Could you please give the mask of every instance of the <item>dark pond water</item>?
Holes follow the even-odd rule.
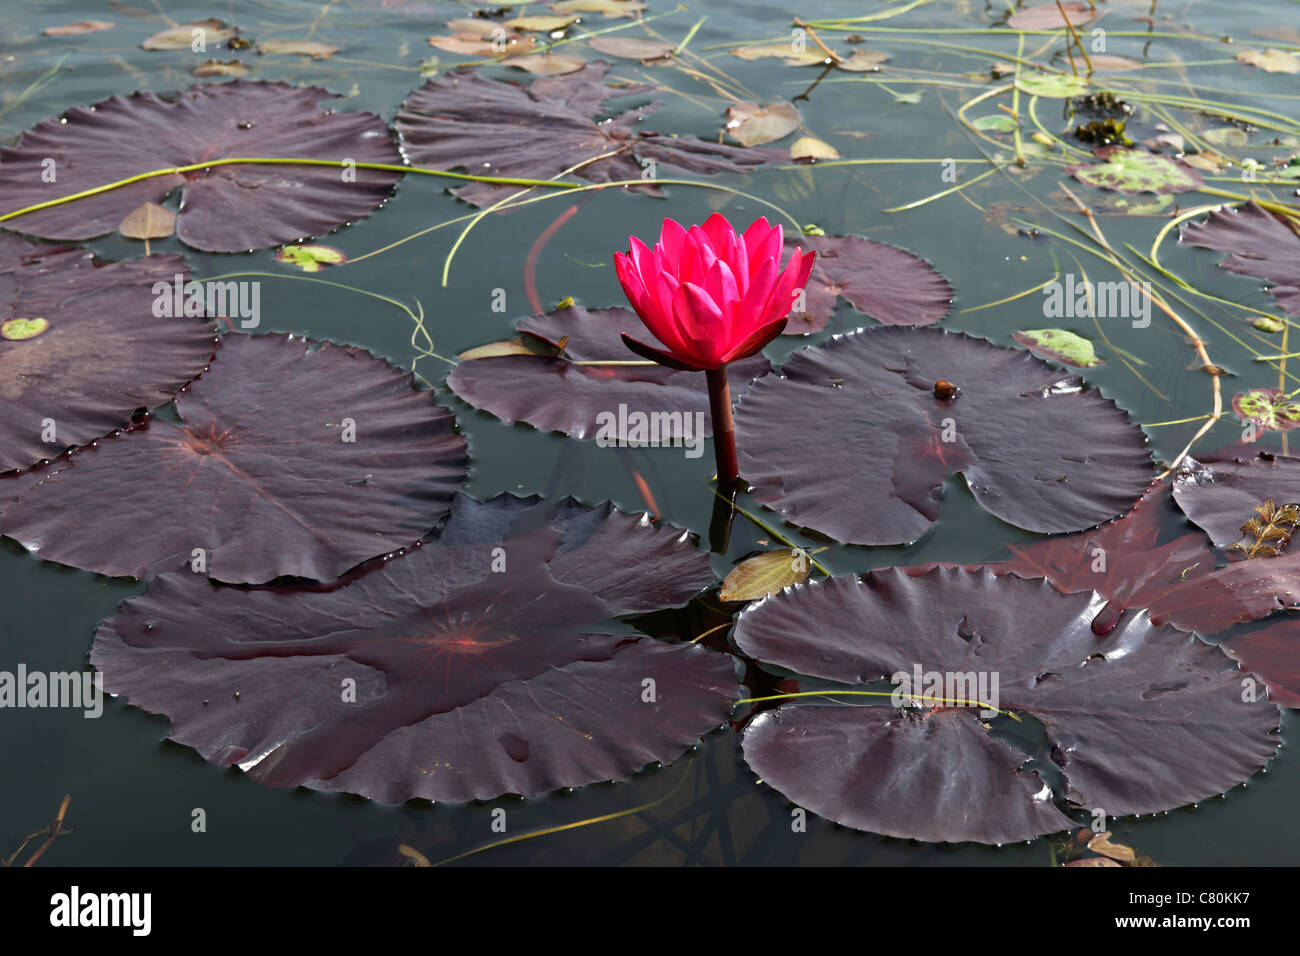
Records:
[[[463,806],[383,806],[356,798],[266,788],[166,740],[168,721],[111,699],[97,721],[73,711],[8,711],[1,722],[0,857],[48,820],[69,793],[71,829],[43,858],[50,864],[397,864],[402,842],[438,860],[492,841],[491,808],[507,807],[512,835],[651,805],[647,810],[472,856],[469,863],[1049,865],[1052,839],[999,848],[918,844],[856,832],[810,816],[807,833],[791,832],[789,803],[743,766],[735,732],[717,731],[672,767],[648,769],[627,783],[593,786],[553,797]],[[890,54],[886,73],[828,75],[800,103],[806,128],[848,158],[881,163],[776,169],[712,180],[772,201],[799,222],[885,241],[923,256],[952,281],[956,299],[945,325],[1010,345],[1012,331],[1046,326],[1039,294],[974,311],[1037,285],[1080,259],[1094,278],[1115,278],[1102,261],[1065,241],[1014,235],[994,221],[998,209],[1082,240],[1043,206],[1064,210],[1059,165],[1034,164],[905,211],[883,212],[948,189],[940,160],[963,159],[963,182],[989,168],[978,149],[1008,155],[1010,145],[975,144],[951,114],[986,86],[989,66],[1017,55],[1017,36],[983,31],[1003,2],[858,3],[810,1],[799,7],[805,19],[910,11],[861,25],[869,47]],[[513,321],[529,312],[523,276],[528,247],[574,200],[559,196],[504,215],[488,215],[462,241],[443,288],[439,276],[463,224],[450,225],[324,276],[423,309],[433,349],[421,348],[408,313],[362,293],[301,281],[267,252],[206,256],[166,239],[153,250],[183,252],[196,276],[263,272],[262,327],[359,345],[421,374],[455,411],[471,449],[470,493],[566,493],[640,512],[645,504],[623,459],[603,448],[500,423],[441,390],[446,356],[512,335]],[[0,16],[0,137],[11,143],[21,130],[62,109],[141,89],[174,90],[192,83],[193,53],[141,51],[141,40],[172,22],[221,17],[255,38],[317,39],[343,48],[333,59],[243,55],[253,78],[315,84],[347,96],[341,109],[374,110],[387,119],[421,79],[420,64],[436,52],[446,66],[460,61],[425,42],[472,5],[411,0],[203,3],[135,0],[137,8],[82,0],[8,6]],[[1110,53],[1145,60],[1150,68],[1115,79],[1126,90],[1246,103],[1290,118],[1300,100],[1294,77],[1245,67],[1232,56],[1245,43],[1300,50],[1300,7],[1288,0],[1158,3],[1153,36],[1143,37],[1148,1],[1106,3]],[[1285,747],[1266,773],[1219,799],[1157,817],[1114,821],[1115,838],[1165,865],[1290,863],[1300,849],[1300,833],[1291,823],[1300,777],[1294,754]],[[63,671],[84,668],[94,625],[144,586],[43,563],[7,541],[0,545],[0,668]],[[770,210],[726,192],[671,186],[666,201],[612,191],[590,194],[545,248],[537,272],[537,292],[548,305],[569,295],[594,308],[623,302],[609,258],[631,233],[648,238],[665,215],[695,223],[717,208],[743,223]],[[1099,334],[1080,323],[1109,361],[1086,376],[1143,425],[1202,416],[1209,410],[1209,378],[1188,370],[1195,356],[1173,324],[1157,316],[1147,329],[1116,321]],[[689,46],[765,99],[794,98],[821,72],[733,58],[729,46],[788,37],[790,12],[783,4],[704,0],[651,24],[673,42],[706,16]],[[935,530],[912,548],[830,549],[818,557],[837,574],[893,564],[997,559],[1009,543],[1035,538],[989,517],[956,479]],[[468,212],[438,181],[409,177],[382,209],[325,239],[355,258]],[[704,533],[712,511],[711,454],[691,461],[673,449],[644,449],[630,453],[667,520]],[[653,128],[714,137],[726,104],[686,73],[621,61],[617,74],[671,85]],[[1200,297],[1188,315],[1218,361],[1248,385],[1276,385],[1277,368],[1254,361],[1242,314]],[[1207,293],[1275,312],[1260,284],[1216,269],[1217,255],[1169,240],[1161,249],[1161,263]],[[1146,250],[1178,200],[1187,206],[1216,200],[1192,192],[1149,215],[1102,215],[1111,245]],[[1154,455],[1166,461],[1179,453],[1199,422],[1148,428]],[[712,559],[720,576],[767,534],[741,519],[727,554]],[[41,35],[43,28],[89,18],[114,20],[114,30],[61,40]],[[1019,55],[1045,62],[1064,48],[1056,37],[1030,36]],[[141,244],[111,237],[89,245],[107,259],[138,257]],[[810,341],[871,323],[842,302],[829,328]],[[1213,449],[1238,439],[1240,423],[1222,421],[1200,446]],[[1058,100],[1048,100],[1038,118],[1055,134],[1068,129]],[[1195,131],[1225,125],[1192,109],[1169,109]],[[1209,185],[1239,194],[1251,190],[1229,172]],[[768,350],[775,361],[808,342],[787,337]],[[195,808],[206,810],[207,833],[190,832]],[[1072,186],[1092,203],[1113,202],[1114,196]],[[506,313],[491,308],[497,289],[506,292]],[[649,0],[649,14],[671,12],[668,2]],[[1275,134],[1255,130],[1252,145]]]

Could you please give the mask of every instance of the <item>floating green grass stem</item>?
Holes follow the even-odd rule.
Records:
[[[764,702],[812,697],[863,696],[892,698],[896,696],[923,703],[931,702],[957,706],[977,706],[984,710],[990,710],[1019,722],[1021,718],[1013,712],[1001,709],[982,701],[940,697],[923,694],[908,694],[886,691],[824,690],[816,691],[795,692],[758,697],[742,698],[735,701],[735,706]]]
[[[560,825],[542,828],[491,842],[430,864],[435,867],[446,865],[489,850],[609,821],[650,810],[674,796],[691,774],[683,773],[680,779],[667,794],[647,803],[631,808]]]
[[[906,204],[883,209],[882,212],[889,214],[914,209],[936,200],[958,192],[1000,171],[995,167],[980,174],[971,179],[920,199]]]
[[[2,214],[0,221],[5,221],[45,209],[69,203],[153,178],[197,172],[220,166],[235,165],[298,165],[332,167],[338,169],[349,167],[341,161],[300,158],[239,157],[218,159],[182,166],[157,169]],[[503,185],[565,189],[579,189],[583,184],[558,180],[535,180],[504,177],[490,177],[395,164],[355,162],[349,166],[362,169],[415,174]]]
[[[1208,413],[1196,416],[1186,418],[1167,421],[1141,424],[1141,428],[1150,428],[1165,427],[1198,422],[1202,422],[1211,417]]]
[[[63,54],[55,63],[48,68],[11,101],[5,104],[0,110],[0,117],[5,116],[11,111],[21,106],[28,98],[53,81],[61,69],[63,64],[72,53],[68,52]]]
[[[711,484],[710,489],[716,496],[724,501],[738,513],[749,520],[777,540],[794,550],[800,551],[807,556],[811,564],[823,574],[830,578],[830,572],[812,556],[812,552],[794,543],[788,538],[755,516],[746,511],[730,499],[720,493],[715,486]]]
[[[1039,132],[1053,141],[1064,150],[1072,152],[1081,157],[1091,159],[1093,154],[1085,150],[1080,149],[1066,142],[1047,129],[1039,119],[1037,113],[1037,104],[1040,97],[1032,95],[1029,99],[1027,110],[1032,122]]]
[[[1059,265],[1052,277],[1023,291],[998,300],[986,303],[982,305],[961,309],[958,314],[970,313],[1000,306],[1021,299],[1041,290],[1060,278]]]
[[[580,185],[573,188],[566,195],[576,192],[633,186],[660,185],[677,185],[703,188],[726,192],[764,206],[779,214],[797,230],[802,233],[802,225],[790,214],[776,204],[757,196],[719,184],[689,180],[660,178],[652,180],[626,180]],[[460,236],[445,260],[441,286],[446,287],[449,276],[451,263],[470,228],[493,209],[489,208],[475,215]]]
[[[1011,111],[1015,126],[1013,133],[1015,163],[1022,168],[1026,166],[1026,161],[1024,155],[1019,109],[1020,93],[1019,83],[1021,66],[1023,62],[1024,38],[1023,33],[1018,39],[1017,54],[1015,72],[1015,80],[1012,84],[1012,102]]]
[[[681,55],[698,31],[706,21],[708,17],[701,17],[690,29],[673,51],[675,56]]]

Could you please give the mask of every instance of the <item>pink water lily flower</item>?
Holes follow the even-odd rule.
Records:
[[[614,253],[618,279],[640,320],[666,348],[649,345],[622,333],[625,345],[641,356],[674,369],[706,372],[719,488],[734,497],[739,477],[727,364],[756,354],[783,331],[795,300],[806,285],[813,265],[814,253],[796,249],[782,269],[783,230],[760,217],[741,235],[721,214],[714,214],[701,226],[684,227],[672,219],[664,220],[659,240],[652,250],[635,237],[630,237],[630,253]]]
[[[665,219],[658,243],[651,249],[635,237],[630,237],[630,253],[614,253],[619,281],[637,315],[666,349],[646,345],[624,333],[623,338],[630,349],[648,359],[676,369],[711,370],[757,353],[782,332],[795,299],[808,281],[815,254],[796,249],[782,270],[783,230],[760,217],[741,235],[722,214],[714,214],[701,226],[684,227],[672,219]]]

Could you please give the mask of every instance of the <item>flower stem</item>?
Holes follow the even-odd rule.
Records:
[[[725,366],[706,371],[709,394],[713,436],[717,467],[718,489],[728,495],[736,489],[738,477],[738,463],[729,384]]]

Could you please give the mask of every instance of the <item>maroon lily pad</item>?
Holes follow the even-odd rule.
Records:
[[[597,60],[570,74],[535,79],[528,87],[491,79],[473,71],[452,71],[431,80],[410,96],[397,115],[395,125],[402,138],[404,150],[414,163],[446,170],[461,169],[475,174],[528,179],[551,179],[579,164],[587,163],[569,175],[595,183],[641,179],[641,159],[698,173],[743,172],[762,163],[786,157],[779,151],[711,143],[691,136],[664,136],[632,128],[660,106],[653,102],[596,123],[591,117],[610,114],[604,104],[608,98],[643,95],[654,88],[644,84],[614,90],[603,82],[609,63]],[[453,191],[462,199],[478,206],[488,206],[519,188],[472,183]],[[609,152],[617,153],[593,162],[586,162]]]
[[[42,558],[109,575],[142,577],[153,570],[188,566],[229,583],[262,583],[284,575],[329,581],[366,559],[412,544],[445,519],[452,497],[466,474],[465,441],[455,433],[452,413],[412,387],[412,376],[354,347],[310,343],[290,335],[226,335],[210,371],[175,399],[180,426],[158,418],[72,455],[3,509],[0,531]]]
[[[1202,463],[1189,459],[1180,470],[1173,485],[1174,500],[1190,520],[1205,531],[1217,547],[1227,552],[1247,536],[1241,526],[1257,516],[1256,509],[1267,502],[1282,505],[1300,502],[1300,459],[1267,453],[1254,457]],[[1273,541],[1286,551],[1290,535]]]
[[[1203,222],[1184,225],[1181,229],[1181,242],[1229,254],[1219,265],[1230,272],[1265,280],[1271,284],[1270,292],[1281,308],[1290,315],[1300,315],[1300,237],[1279,219],[1253,201],[1236,210],[1221,210],[1211,213]]]
[[[1144,615],[1129,616],[1104,639],[1090,629],[1095,603],[1092,595],[1061,595],[1045,582],[939,567],[918,576],[890,567],[865,578],[840,578],[792,589],[743,611],[734,633],[738,646],[757,659],[818,678],[856,685],[916,672],[961,676],[972,683],[955,698],[909,710],[871,706],[787,706],[760,715],[745,729],[744,758],[762,779],[802,806],[847,826],[928,841],[1006,843],[1072,827],[1037,774],[1019,767],[1029,758],[989,736],[979,717],[983,704],[1030,715],[1042,722],[1070,804],[1113,817],[1164,811],[1223,793],[1262,769],[1278,748],[1279,710],[1265,699],[1242,701],[1242,673],[1222,651],[1174,628],[1153,626]]]
[[[188,278],[188,270],[181,257],[154,255],[133,262],[96,263],[88,251],[35,246],[17,237],[0,236],[0,425],[0,473],[25,468],[128,425],[135,411],[164,403],[206,367],[215,349],[215,327],[200,320],[154,316],[152,284]]]
[[[928,325],[940,321],[950,310],[953,288],[928,262],[896,247],[851,235],[847,236],[796,236],[787,240],[787,247],[814,251],[816,255],[805,298],[803,310],[792,312],[784,334],[812,333],[823,329],[833,314],[837,299],[841,296],[859,311],[886,325]]]
[[[778,376],[769,376],[752,385],[737,408],[736,427],[741,470],[757,499],[781,512],[790,521],[847,543],[876,545],[915,542],[938,517],[943,484],[949,471],[962,473],[977,500],[995,516],[1016,526],[1042,532],[1081,530],[1126,511],[1151,480],[1150,460],[1143,435],[1111,401],[1024,351],[1005,349],[966,335],[942,330],[880,327],[862,330],[795,353]]]
[[[684,533],[615,511],[502,497],[482,505],[460,495],[442,535],[332,590],[226,588],[185,572],[163,575],[98,629],[90,660],[103,672],[106,690],[172,720],[171,737],[219,765],[237,765],[263,784],[355,793],[392,804],[416,797],[438,801],[486,799],[509,793],[531,796],[566,787],[627,778],[649,763],[671,761],[725,720],[738,691],[730,658],[699,646],[592,632],[603,620],[685,602],[714,580],[707,558]]]
[[[1098,611],[1092,626],[1099,635],[1109,633],[1125,610],[1146,608],[1154,624],[1168,623],[1211,636],[1235,625],[1257,621],[1300,602],[1300,554],[1286,554],[1276,559],[1239,561],[1220,568],[1221,559],[1201,532],[1184,532],[1184,516],[1174,507],[1167,482],[1157,482],[1126,516],[1091,532],[1012,546],[1013,559],[987,566],[998,573],[1010,572],[1027,578],[1045,578],[1065,593],[1096,591],[1109,601]]]
[[[660,365],[578,364],[606,360],[622,363],[640,361],[622,342],[621,332],[629,332],[654,348],[665,348],[628,308],[587,310],[578,305],[520,320],[515,327],[526,336],[555,347],[564,342],[562,354],[517,354],[462,360],[447,378],[448,387],[464,401],[509,423],[523,422],[540,429],[560,432],[578,438],[597,437],[608,422],[603,436],[627,442],[634,420],[618,413],[621,405],[631,414],[664,416],[660,439],[708,437],[711,433],[706,377],[699,372],[674,370]],[[770,371],[769,362],[760,354],[727,366],[733,396],[739,396],[753,379]],[[690,434],[681,434],[689,423]],[[695,431],[697,421],[704,432]]]
[[[1270,700],[1290,708],[1300,708],[1300,622],[1288,615],[1254,630],[1231,638],[1220,645],[1230,656],[1239,661],[1243,669],[1256,672],[1268,687]]]
[[[182,192],[175,233],[187,245],[211,252],[235,252],[299,241],[370,213],[389,193],[398,173],[345,167],[345,161],[396,164],[402,161],[388,128],[371,113],[335,113],[316,104],[337,96],[319,88],[237,80],[229,83],[200,87],[165,98],[150,92],[114,97],[92,106],[74,108],[23,133],[16,147],[0,149],[0,212],[10,212],[159,169],[187,166],[210,160],[249,157],[325,159],[338,166],[231,164],[188,173],[156,177],[6,221],[5,228],[50,239],[83,240],[114,232],[126,215],[144,202],[160,202],[179,187]],[[53,158],[54,182],[42,177]]]

